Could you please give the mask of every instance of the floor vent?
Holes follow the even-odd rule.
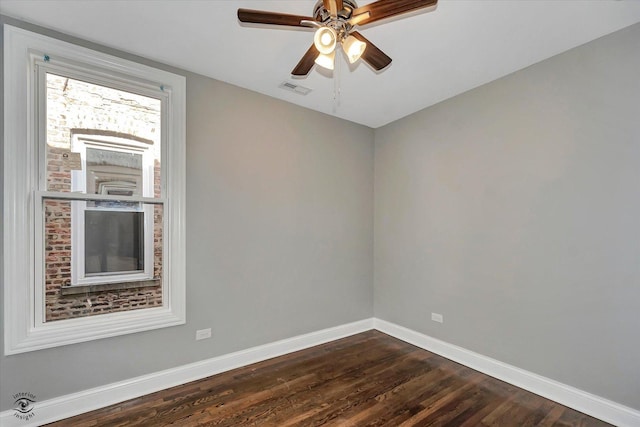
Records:
[[[280,84],[279,87],[283,89],[297,93],[302,95],[306,95],[313,90],[308,88],[289,82],[285,81]]]

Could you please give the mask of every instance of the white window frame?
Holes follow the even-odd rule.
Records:
[[[4,319],[5,355],[14,354],[97,339],[182,324],[186,322],[185,293],[185,156],[186,86],[184,77],[4,24],[4,204],[3,211]],[[158,307],[48,322],[44,322],[44,254],[42,224],[42,201],[48,198],[67,200],[122,200],[162,204],[164,213],[163,252],[163,305]],[[162,194],[160,198],[140,197],[131,198],[103,195],[86,195],[46,191],[46,176],[44,172],[46,128],[39,123],[45,115],[42,99],[46,89],[38,75],[38,67],[44,63],[49,68],[61,64],[106,85],[143,94],[152,94],[162,100],[161,156],[162,160]]]
[[[71,205],[71,229],[72,241],[71,272],[71,286],[80,286],[106,284],[152,280],[154,272],[154,212],[153,205],[143,204],[137,211],[144,212],[144,271],[112,274],[86,275],[85,268],[85,217],[84,212],[89,209],[86,201],[73,201]],[[71,192],[87,193],[87,178],[86,152],[87,148],[93,148],[110,151],[139,154],[142,156],[142,182],[140,186],[142,190],[140,196],[154,198],[154,156],[153,147],[146,143],[124,138],[102,135],[95,135],[73,134],[71,144],[71,150],[80,154],[82,169],[72,171]],[[124,210],[122,209],[106,209],[110,210]]]

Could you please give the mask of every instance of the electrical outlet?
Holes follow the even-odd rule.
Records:
[[[431,320],[436,322],[443,323],[443,315],[441,314],[435,313],[431,313]]]
[[[211,337],[211,328],[206,328],[208,329],[197,330],[196,333],[196,340],[201,340],[206,339]]]

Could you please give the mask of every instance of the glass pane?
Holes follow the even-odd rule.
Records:
[[[143,196],[143,186],[142,155],[129,152],[124,152],[86,147],[86,193],[91,194],[107,194],[112,195],[139,196]]]
[[[148,197],[161,197],[161,100],[55,74],[46,73],[47,94],[46,109],[47,119],[46,148],[47,191],[84,192],[91,194],[132,195]]]
[[[120,273],[144,271],[144,212],[93,210],[85,210],[85,275],[89,277],[109,273]]]
[[[163,303],[162,287],[163,273],[163,206],[141,203],[137,210],[93,208],[86,202],[49,199],[45,198],[43,202],[44,220],[44,280],[45,322],[55,321],[132,310],[160,307]]]

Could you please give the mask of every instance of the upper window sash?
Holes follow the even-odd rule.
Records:
[[[38,145],[38,190],[43,191],[50,191],[47,187],[47,155],[46,151],[47,137],[47,125],[41,121],[47,118],[47,83],[46,79],[47,73],[51,73],[97,85],[132,93],[160,100],[161,121],[160,142],[161,174],[160,178],[161,198],[166,198],[166,170],[165,161],[167,154],[167,141],[172,109],[168,99],[173,91],[170,87],[143,79],[134,79],[129,76],[125,76],[120,73],[91,67],[70,59],[32,50],[29,54],[33,80],[31,86],[36,89],[34,95],[38,116],[34,123],[37,127]],[[143,195],[147,197],[153,197],[153,193]]]

